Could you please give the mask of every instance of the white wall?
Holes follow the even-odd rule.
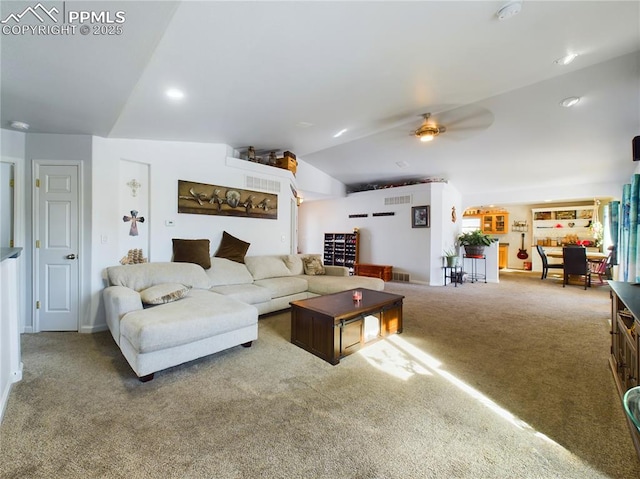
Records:
[[[302,198],[311,199],[333,198],[346,196],[346,186],[342,183],[313,166],[300,159],[298,160],[297,183],[300,189],[299,194]]]
[[[148,165],[148,178],[149,210],[141,213],[147,221],[138,227],[148,233],[148,259],[155,262],[172,260],[172,238],[209,239],[211,243],[211,254],[215,253],[224,230],[250,244],[248,255],[273,254],[289,254],[292,242],[291,212],[292,188],[297,189],[296,180],[288,171],[235,159],[228,157],[230,150],[226,145],[162,141],[94,138],[93,145],[92,215],[94,219],[91,234],[93,249],[91,281],[92,309],[86,330],[97,330],[106,327],[101,301],[101,292],[105,285],[105,268],[117,264],[133,244],[127,234],[130,224],[123,222],[123,215],[130,213],[128,206],[123,212],[123,205],[128,203],[129,189],[121,184],[128,176],[120,171],[124,165]],[[177,193],[178,179],[243,189],[256,189],[246,187],[246,176],[279,182],[278,220],[177,213]],[[173,221],[175,226],[166,226],[166,221]]]
[[[299,231],[300,252],[322,254],[324,233],[337,232],[349,232],[356,228],[360,229],[360,263],[393,265],[394,272],[409,273],[412,281],[437,285],[442,283],[442,252],[453,245],[461,226],[460,193],[450,185],[443,183],[423,184],[354,193],[344,198],[327,200],[307,201],[300,206]],[[431,228],[411,228],[411,207],[430,205]],[[385,205],[385,198],[411,196],[411,203]],[[394,216],[372,217],[373,212],[395,212]],[[458,218],[455,223],[451,221],[452,206],[456,208]],[[365,214],[370,215],[365,218],[349,218],[349,214]]]

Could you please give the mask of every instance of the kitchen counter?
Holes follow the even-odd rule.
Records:
[[[0,254],[1,256],[0,261],[3,261],[8,258],[15,258],[19,257],[22,251],[22,248],[7,248],[4,247],[0,248]]]
[[[22,379],[22,367],[20,345],[20,327],[18,309],[18,262],[22,248],[1,248],[0,275],[0,422],[13,384]]]

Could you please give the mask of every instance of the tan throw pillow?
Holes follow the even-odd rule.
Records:
[[[190,288],[180,283],[162,283],[146,289],[140,292],[142,303],[148,305],[155,305],[169,303],[180,299],[186,296]]]
[[[325,269],[320,258],[318,257],[304,257],[303,260],[304,267],[304,271],[306,275],[325,275]]]
[[[194,263],[199,265],[205,269],[209,269],[211,266],[209,246],[210,248],[210,241],[207,239],[177,239],[173,238],[173,262],[179,262]]]
[[[231,235],[224,231],[221,242],[215,256],[228,259],[240,263],[244,263],[244,258],[249,247],[250,247],[250,243],[245,242]]]

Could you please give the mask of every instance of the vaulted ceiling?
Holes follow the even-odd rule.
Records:
[[[292,150],[299,158],[349,185],[398,181],[408,178],[445,178],[465,193],[560,187],[571,185],[626,182],[635,168],[631,158],[631,139],[640,133],[640,1],[524,1],[518,14],[500,21],[496,13],[505,2],[484,1],[364,2],[147,2],[42,2],[45,8],[58,7],[58,25],[63,25],[70,11],[109,12],[112,21],[120,11],[123,23],[93,24],[88,35],[80,33],[80,23],[71,34],[18,33],[17,25],[53,25],[51,20],[40,21],[31,14],[15,17],[35,2],[2,2],[0,113],[3,129],[14,119],[29,123],[31,132],[86,134],[111,137],[225,143],[237,149],[252,145],[259,149]],[[427,111],[448,130],[427,144],[412,136]],[[572,108],[562,108],[559,101],[574,95],[582,100]],[[579,54],[571,64],[562,66],[553,62],[569,53]],[[166,97],[168,88],[180,89],[185,97],[177,100]]]

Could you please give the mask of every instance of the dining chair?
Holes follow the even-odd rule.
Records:
[[[563,288],[567,284],[570,276],[575,275],[584,277],[584,288],[587,289],[587,286],[591,286],[591,273],[586,255],[586,248],[582,247],[563,247],[563,255],[564,271]]]
[[[623,402],[624,408],[626,413],[640,433],[640,386],[636,386],[627,390],[623,397]]]
[[[558,263],[549,263],[548,259],[546,255],[542,246],[536,244],[536,248],[541,258],[542,262],[542,274],[541,279],[545,279],[547,276],[549,268],[555,268],[562,269],[564,264]]]
[[[612,257],[612,252],[605,258],[596,260],[592,259],[588,260],[589,264],[589,268],[592,275],[597,275],[599,280],[599,284],[604,284],[603,277],[607,277],[611,263]]]

